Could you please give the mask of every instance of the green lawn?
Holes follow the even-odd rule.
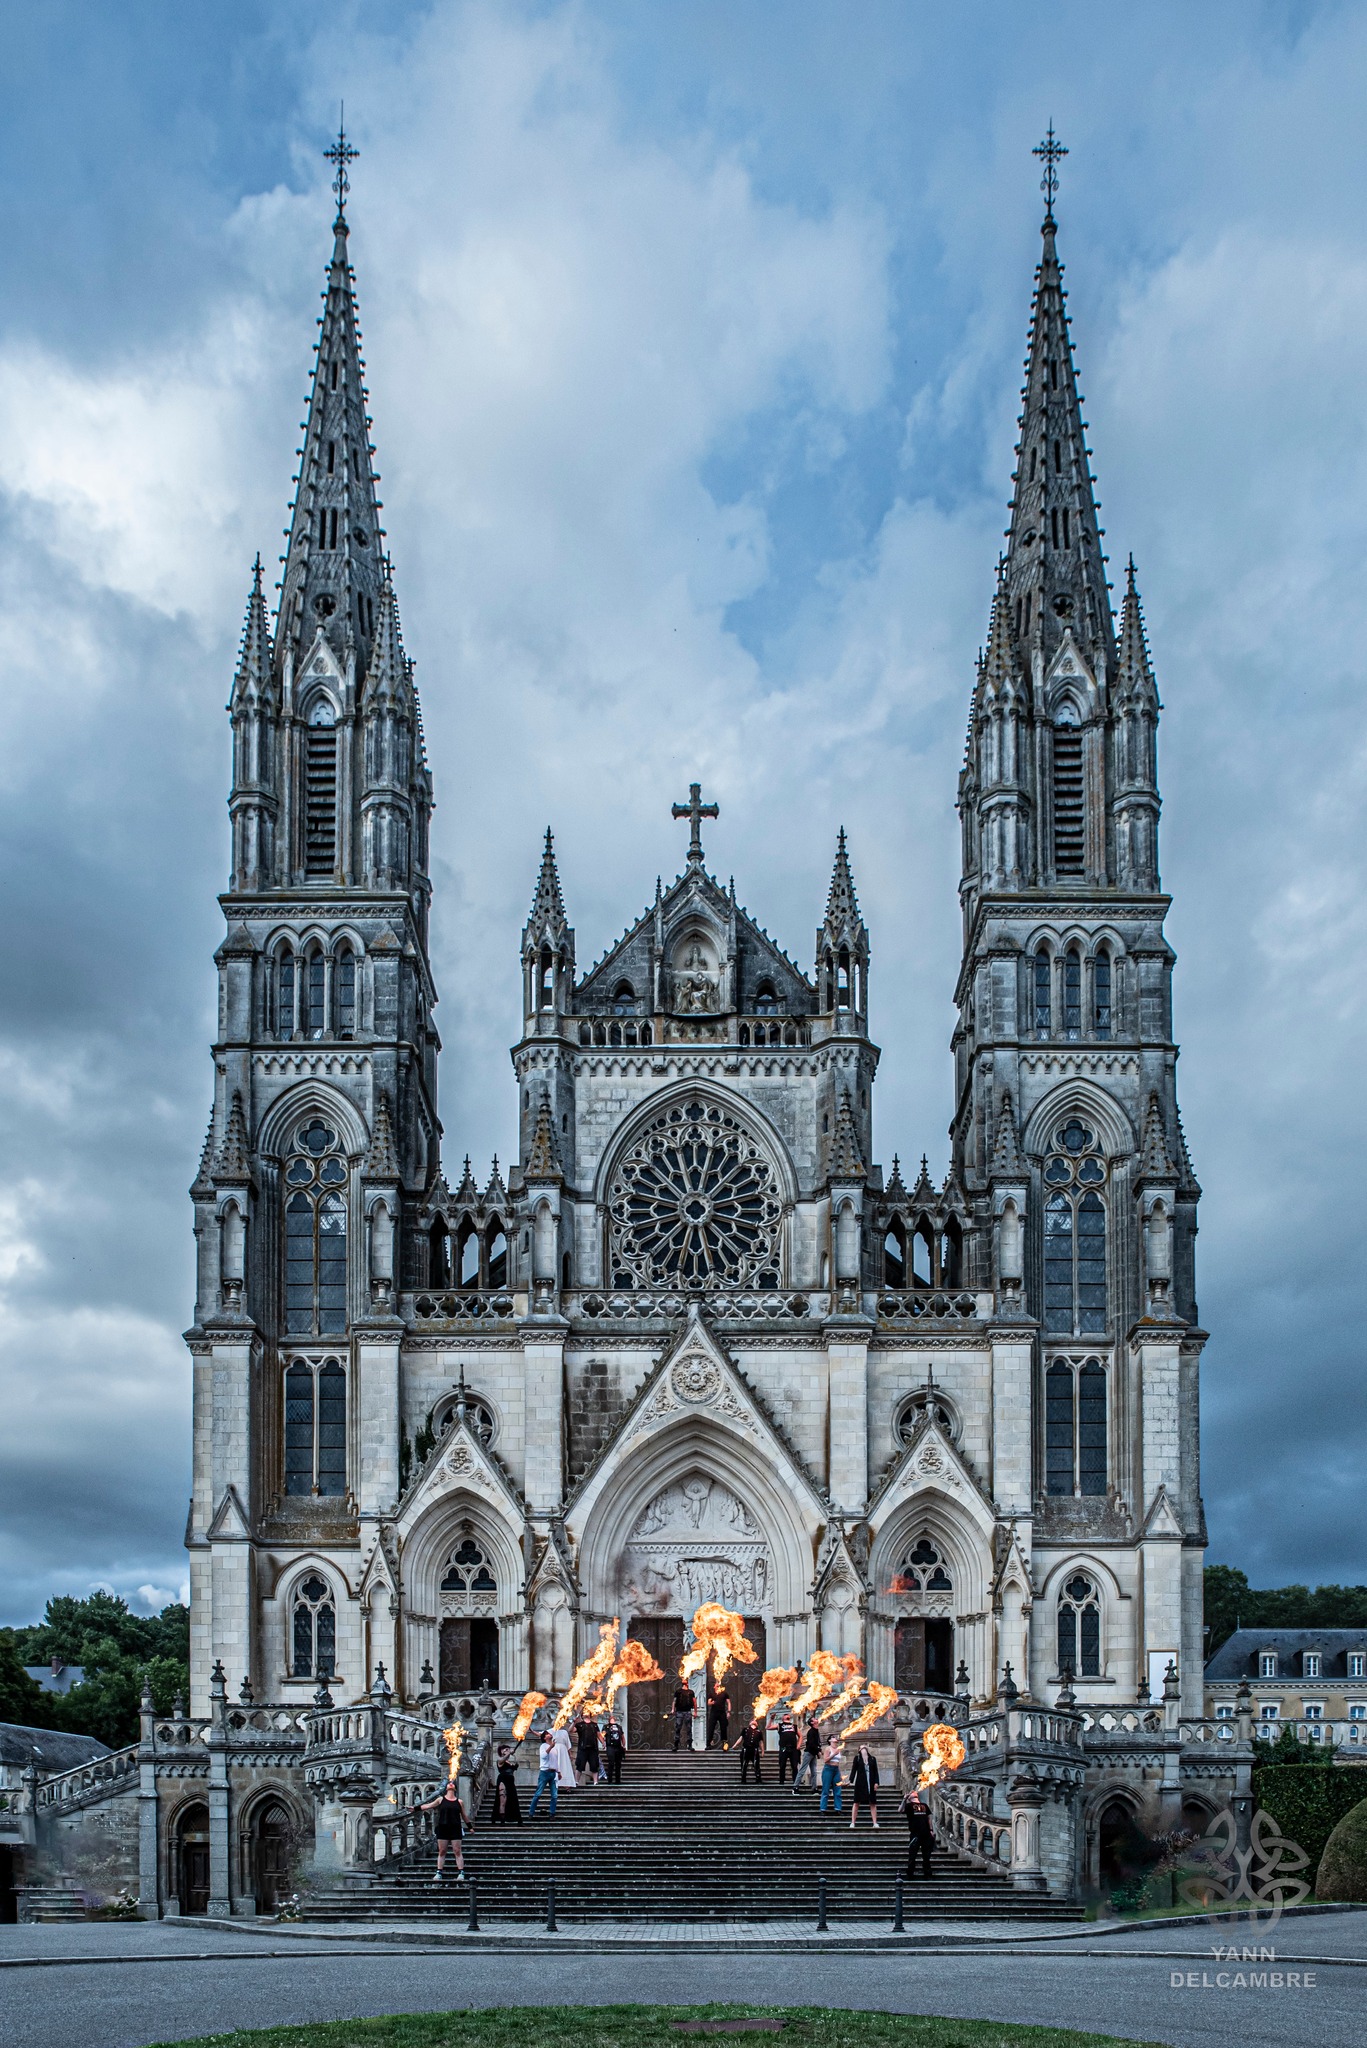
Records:
[[[723,2023],[746,2018],[771,2018],[782,2022],[780,2040],[796,2048],[1155,2048],[1155,2044],[1122,2043],[1111,2035],[976,2021],[819,2008],[780,2008],[740,2005],[661,2006],[618,2005],[598,2007],[503,2008],[439,2014],[412,2014],[198,2037],[193,2048],[685,2048],[700,2036],[718,2042],[735,2037]],[[757,2048],[775,2036],[757,2029],[750,2037]],[[695,2023],[684,2032],[679,2022]]]

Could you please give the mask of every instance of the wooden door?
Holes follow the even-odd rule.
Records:
[[[754,1699],[766,1666],[766,1632],[763,1620],[756,1617],[744,1617],[745,1636],[757,1652],[755,1662],[748,1664],[733,1662],[725,1674],[724,1682],[731,1704],[729,1738],[733,1746],[739,1741],[741,1730],[751,1718]]]
[[[181,1849],[181,1873],[180,1906],[182,1915],[206,1915],[208,1910],[210,1884],[209,1845],[207,1840],[184,1840]]]
[[[894,1681],[899,1692],[920,1692],[926,1688],[926,1622],[920,1618],[902,1618],[897,1621],[895,1631],[895,1652]]]
[[[661,1667],[664,1675],[660,1680],[628,1686],[625,1693],[628,1743],[630,1749],[660,1749],[673,1745],[672,1700],[678,1681],[678,1667],[684,1652],[684,1622],[680,1619],[665,1617],[634,1617],[628,1626],[627,1637],[639,1641]],[[694,1678],[694,1689],[701,1697],[700,1674]]]
[[[932,1619],[925,1623],[925,1682],[928,1690],[948,1697],[953,1691],[954,1662],[953,1651],[953,1623],[946,1619]]]
[[[499,1642],[497,1621],[487,1617],[477,1618],[448,1618],[441,1623],[439,1643],[439,1690],[445,1693],[478,1691],[483,1685],[497,1690],[499,1682]]]
[[[290,1870],[291,1829],[288,1816],[282,1806],[270,1806],[262,1813],[257,1825],[255,1848],[255,1896],[258,1912],[265,1914],[276,1912],[281,1901],[291,1893]]]

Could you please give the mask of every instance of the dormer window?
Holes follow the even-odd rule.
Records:
[[[1318,1680],[1321,1676],[1321,1652],[1305,1651],[1303,1655],[1303,1677]]]
[[[634,1014],[636,1006],[636,995],[633,985],[628,981],[624,980],[618,983],[612,994],[611,1007],[613,1013],[619,1016]]]
[[[1259,1676],[1264,1679],[1275,1679],[1278,1674],[1278,1658],[1276,1653],[1272,1651],[1265,1651],[1259,1654]]]
[[[777,993],[772,982],[763,980],[755,991],[754,1004],[755,1014],[763,1016],[769,1016],[777,1013],[779,1006]]]
[[[1347,1662],[1347,1674],[1350,1678],[1360,1680],[1367,1676],[1367,1652],[1361,1651],[1353,1651],[1348,1653]]]

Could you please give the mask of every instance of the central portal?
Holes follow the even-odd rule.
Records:
[[[627,1690],[628,1740],[631,1748],[651,1750],[673,1747],[673,1697],[685,1648],[686,1623],[670,1616],[632,1617],[627,1630],[628,1637],[641,1643],[664,1671],[661,1680],[634,1684]],[[745,1636],[757,1651],[753,1664],[733,1663],[723,1678],[731,1703],[730,1740],[734,1745],[752,1712],[754,1700],[766,1663],[766,1628],[761,1617],[744,1617]],[[690,1682],[700,1708],[704,1708],[713,1677],[711,1658],[706,1669],[691,1675]]]

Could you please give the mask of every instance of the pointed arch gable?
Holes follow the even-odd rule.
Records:
[[[791,1206],[798,1198],[798,1180],[788,1145],[771,1119],[746,1097],[704,1077],[688,1077],[669,1084],[652,1095],[620,1125],[599,1161],[594,1190],[595,1201],[605,1205],[619,1163],[644,1129],[665,1115],[676,1102],[697,1099],[708,1102],[749,1130],[767,1154],[777,1176],[785,1205]]]
[[[1074,1112],[1097,1131],[1104,1153],[1113,1159],[1135,1152],[1136,1136],[1129,1118],[1113,1096],[1083,1076],[1072,1076],[1050,1089],[1031,1110],[1021,1136],[1021,1148],[1026,1154],[1040,1157],[1049,1149],[1056,1126]]]
[[[294,1127],[310,1114],[317,1114],[336,1125],[345,1152],[352,1157],[364,1152],[370,1144],[370,1133],[362,1114],[352,1101],[333,1086],[309,1078],[291,1087],[275,1100],[262,1117],[256,1140],[257,1149],[264,1154],[279,1156],[288,1143]]]
[[[516,1524],[489,1499],[462,1486],[430,1502],[415,1523],[401,1550],[401,1566],[406,1602],[411,1612],[436,1613],[439,1599],[439,1584],[449,1552],[465,1533],[470,1533],[481,1547],[497,1581],[497,1606],[506,1614],[521,1605],[525,1578],[521,1524]]]

